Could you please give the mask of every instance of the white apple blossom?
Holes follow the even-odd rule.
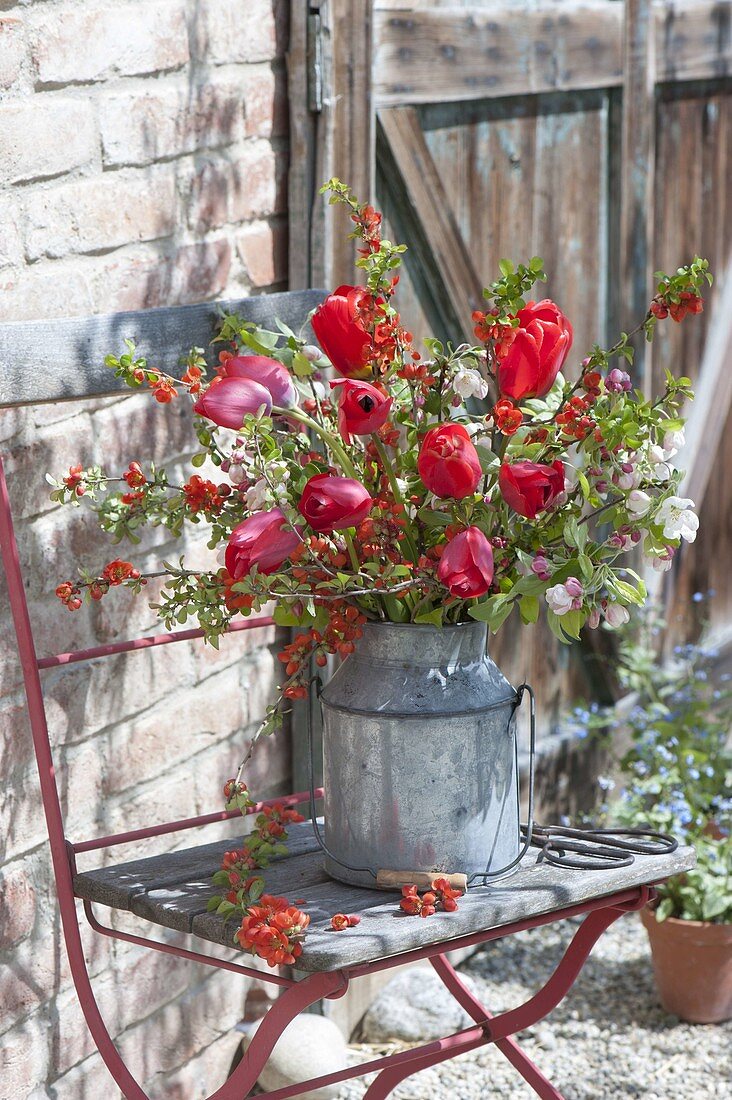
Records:
[[[625,491],[636,489],[641,479],[641,472],[635,467],[632,472],[626,473],[624,472],[619,475],[617,484],[620,489]]]
[[[677,454],[685,444],[685,433],[683,428],[666,432],[663,439],[663,450],[666,458],[670,458]]]
[[[615,603],[609,603],[604,610],[604,615],[607,622],[611,627],[619,627],[625,624],[629,621],[630,617],[629,611],[625,606]]]
[[[671,539],[681,538],[690,543],[695,541],[699,525],[699,518],[692,510],[695,504],[691,499],[672,496],[664,501],[660,507],[655,518],[656,523],[663,526],[664,538]]]
[[[454,390],[458,395],[464,399],[475,397],[481,399],[486,397],[488,392],[488,385],[479,372],[468,368],[460,367],[454,377],[452,384]]]
[[[268,464],[267,469],[267,478],[260,478],[246,491],[245,496],[247,507],[253,512],[278,504],[287,499],[287,482],[289,478],[289,469],[284,461],[279,460]]]
[[[568,591],[565,585],[561,583],[551,587],[546,591],[545,596],[546,601],[550,608],[558,617],[568,613],[573,607],[575,600],[574,596]]]
[[[627,500],[627,507],[629,512],[639,517],[645,515],[648,511],[651,505],[651,499],[649,495],[641,490],[635,489],[629,493]]]

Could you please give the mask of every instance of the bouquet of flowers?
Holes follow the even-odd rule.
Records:
[[[122,473],[75,466],[52,489],[57,502],[91,501],[103,531],[135,542],[143,525],[163,525],[177,536],[188,522],[210,526],[211,568],[190,570],[182,560],[147,576],[119,557],[103,569],[60,584],[56,594],[72,610],[120,585],[139,592],[152,576],[165,578],[157,610],[168,628],[195,617],[214,646],[233,617],[250,615],[276,600],[275,622],[302,629],[280,656],[286,668],[282,692],[263,725],[267,733],[279,723],[285,700],[306,695],[311,658],[323,666],[329,653],[350,654],[366,619],[441,626],[477,618],[495,632],[513,614],[532,624],[543,611],[552,631],[563,643],[577,638],[582,627],[621,626],[647,593],[627,554],[635,546],[656,570],[667,570],[682,540],[694,541],[698,525],[691,500],[678,496],[680,475],[671,462],[683,442],[682,404],[691,396],[689,380],[666,373],[664,392],[651,400],[635,389],[626,368],[634,358],[631,337],[642,330],[649,341],[659,320],[699,313],[709,264],[698,258],[672,275],[657,273],[656,293],[638,327],[609,348],[593,347],[568,378],[562,373],[572,346],[572,324],[551,299],[528,299],[533,284],[546,280],[540,258],[522,264],[500,262],[500,278],[485,289],[485,308],[473,314],[475,342],[452,346],[427,338],[419,348],[401,321],[394,302],[403,247],[382,238],[380,213],[356,200],[342,182],[333,179],[323,189],[346,208],[358,237],[363,284],[339,287],[313,312],[312,327],[320,347],[284,325],[267,332],[233,314],[222,316],[215,373],[208,379],[205,353],[196,347],[185,356],[180,380],[161,372],[129,343],[126,352],[105,361],[131,388],[148,387],[163,406],[183,395],[192,399],[198,448],[191,461],[198,471],[180,486],[138,454]]]

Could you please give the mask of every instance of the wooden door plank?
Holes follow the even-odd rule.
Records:
[[[482,303],[482,284],[460,232],[436,165],[427,146],[416,109],[408,107],[380,111],[378,122],[392,154],[395,169],[400,175],[404,198],[420,228],[428,247],[435,275],[443,281],[451,305],[464,335],[469,337],[472,330],[471,313]]]
[[[695,390],[695,399],[691,407],[686,428],[686,444],[673,463],[686,470],[679,492],[681,496],[689,496],[700,509],[712,473],[718,463],[720,447],[732,402],[732,256],[730,256],[724,276],[723,288],[715,310],[715,321],[710,330]]]
[[[655,136],[655,44],[652,0],[625,0],[624,75],[622,117],[622,141],[620,239],[621,325],[626,332],[644,317],[650,289],[651,262],[649,258],[653,253]],[[642,334],[633,341],[636,352],[636,380],[645,392],[649,392],[651,377],[650,345],[645,344]]]
[[[623,5],[609,0],[575,0],[530,7],[499,0],[488,9],[472,10],[456,9],[378,10],[374,18],[374,96],[376,108],[404,104],[466,100],[567,89],[618,86],[622,81],[622,29]]]
[[[319,114],[315,173],[318,184],[335,176],[349,184],[360,201],[371,201],[374,194],[374,153],[375,137],[372,95],[372,0],[313,0],[311,7],[317,6],[321,20],[322,50],[322,110]],[[311,278],[315,284],[331,287],[354,282],[356,243],[348,238],[351,227],[341,206],[330,206],[327,199],[318,196],[313,207],[311,237]]]

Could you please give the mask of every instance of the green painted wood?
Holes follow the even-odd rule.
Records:
[[[221,312],[234,312],[265,327],[272,327],[277,318],[297,332],[307,323],[308,315],[324,298],[326,291],[309,289],[214,303],[169,307],[79,318],[0,323],[0,406],[24,405],[110,394],[125,389],[104,362],[105,355],[125,352],[124,339],[132,339],[151,365],[175,376],[180,376],[179,358],[194,346],[205,348],[209,361],[214,362],[215,354],[209,348]],[[308,338],[313,339],[308,326]]]

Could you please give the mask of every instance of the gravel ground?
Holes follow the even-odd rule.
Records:
[[[732,1023],[714,1026],[686,1025],[666,1013],[657,1005],[646,935],[636,914],[622,918],[601,937],[568,997],[548,1018],[517,1036],[523,1048],[568,1100],[617,1100],[640,1097],[646,1100],[721,1100],[732,1095]],[[550,973],[573,932],[575,923],[570,921],[524,932],[485,947],[459,967],[479,984],[485,1004],[496,1013],[517,1005],[531,995]],[[431,1100],[442,1096],[457,1100],[498,1097],[504,1100],[535,1100],[536,1095],[496,1049],[489,1046],[415,1075],[393,1092],[394,1100]],[[353,1063],[366,1061],[380,1054],[408,1048],[402,1043],[389,1046],[351,1045]],[[344,1084],[338,1100],[360,1100],[371,1077]]]

